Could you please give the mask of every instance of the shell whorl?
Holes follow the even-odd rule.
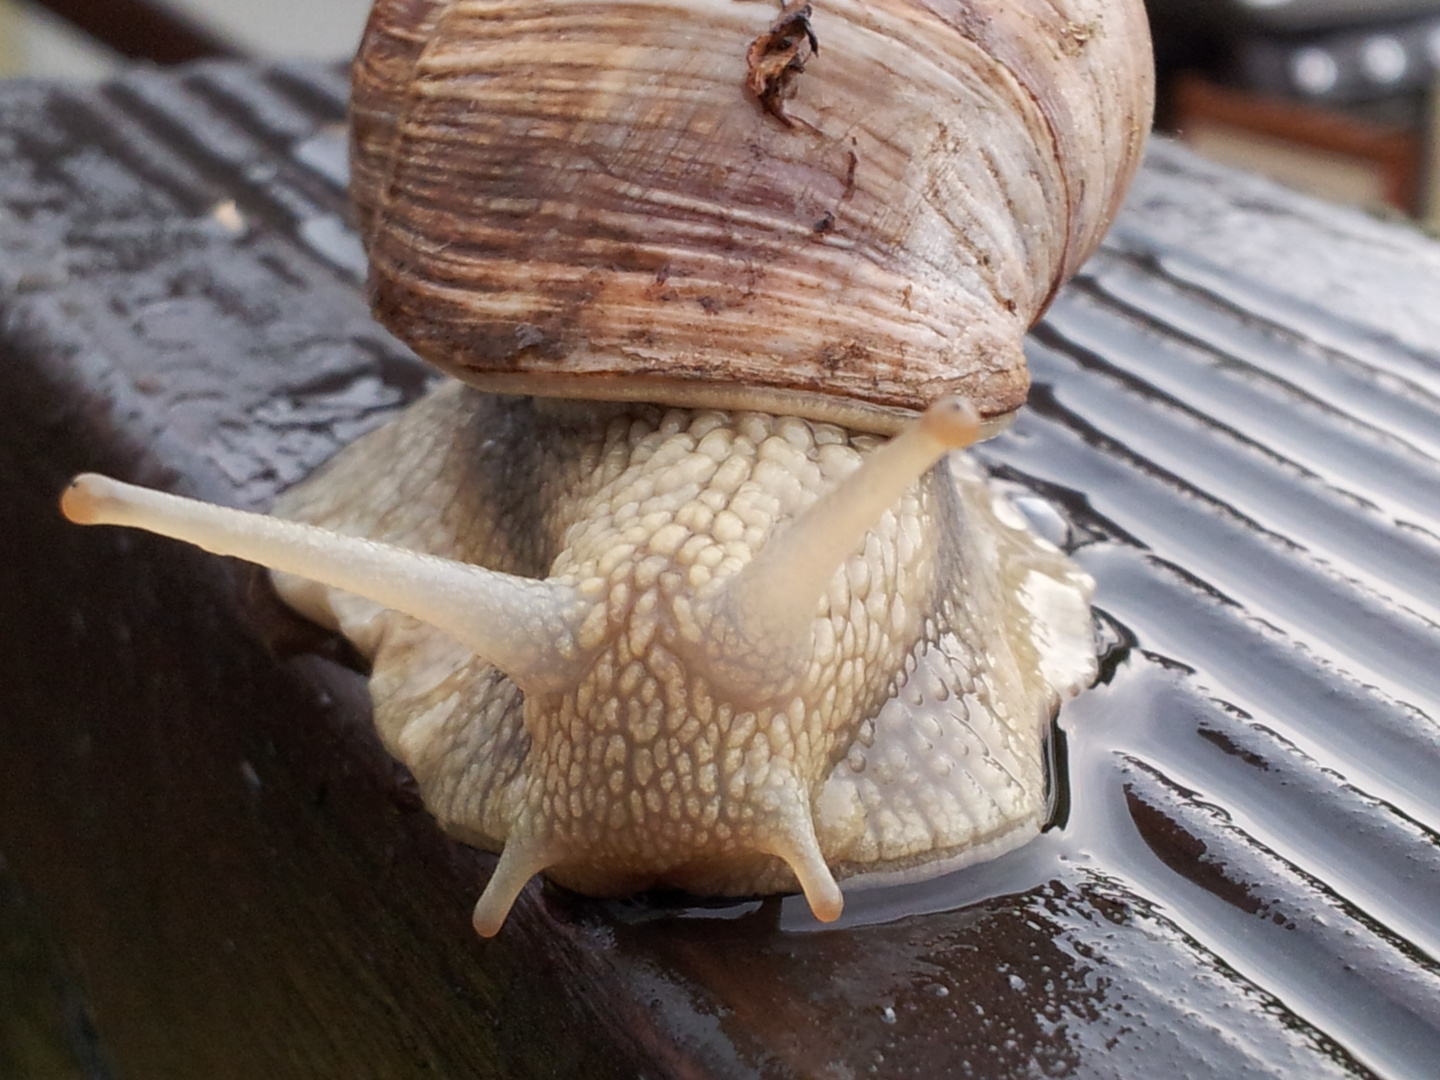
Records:
[[[1020,340],[1062,283],[1098,245],[1138,164],[1154,93],[1141,0],[816,0],[805,10],[743,0],[378,0],[354,70],[353,190],[371,263],[371,299],[379,318],[423,356],[466,381],[499,391],[786,411],[884,431],[947,392],[968,395],[986,417],[1017,409],[1029,388]],[[756,44],[800,11],[820,48],[796,41],[797,59],[768,99],[752,88]]]

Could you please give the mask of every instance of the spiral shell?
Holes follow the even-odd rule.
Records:
[[[422,355],[467,382],[501,392],[764,409],[886,430],[946,392],[968,395],[987,417],[1017,409],[1029,388],[1020,341],[1062,283],[1100,243],[1138,163],[1152,105],[1153,75],[1142,0],[821,0],[785,8],[750,0],[378,0],[355,64],[352,186],[371,263],[371,298],[378,317]]]

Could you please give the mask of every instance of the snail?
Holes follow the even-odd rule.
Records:
[[[263,517],[88,476],[76,477],[61,502],[72,521],[135,525],[269,566],[278,591],[296,610],[344,634],[369,658],[376,727],[446,832],[501,856],[474,912],[478,932],[496,934],[521,888],[537,872],[582,893],[616,896],[659,885],[719,896],[801,891],[820,920],[839,917],[842,879],[864,884],[925,877],[1012,849],[1040,831],[1046,811],[1045,736],[1056,708],[1095,677],[1089,579],[996,494],[960,448],[999,429],[1027,393],[1021,337],[1102,237],[1138,164],[1153,99],[1149,46],[1141,0],[822,0],[786,6],[736,0],[377,0],[354,67],[351,188],[370,262],[374,313],[420,354],[457,378],[343,451]]]

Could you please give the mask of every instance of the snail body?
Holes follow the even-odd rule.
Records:
[[[370,258],[375,313],[426,357],[460,378],[345,450],[263,518],[82,476],[61,503],[73,521],[138,525],[271,566],[281,595],[301,612],[345,634],[371,661],[376,727],[446,831],[502,855],[474,913],[481,934],[496,933],[520,888],[537,872],[590,895],[618,895],[660,884],[722,896],[801,889],[820,919],[840,914],[839,879],[921,877],[1007,850],[1038,832],[1046,810],[1043,740],[1055,707],[1094,678],[1088,577],[1026,526],[957,450],[983,435],[1024,399],[1021,335],[1102,234],[1137,161],[1151,93],[1140,3],[847,3],[774,8],[750,2],[379,0],[357,60],[352,185]]]

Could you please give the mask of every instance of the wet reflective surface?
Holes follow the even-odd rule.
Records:
[[[1004,858],[914,887],[850,893],[841,923],[821,928],[797,898],[714,906],[656,896],[603,904],[532,884],[501,939],[473,941],[467,911],[492,861],[442,839],[368,732],[361,679],[339,661],[288,652],[295,628],[236,572],[147,539],[66,531],[53,516],[54,491],[82,467],[257,507],[424,388],[427,375],[365,315],[343,212],[343,84],[325,72],[204,67],[173,76],[141,71],[95,93],[16,85],[0,91],[0,355],[6,360],[0,470],[22,556],[0,570],[8,662],[0,679],[0,854],[88,997],[104,1054],[123,1075],[408,1075],[435,1071],[538,1075],[1121,1077],[1434,1076],[1440,1050],[1440,429],[1440,249],[1412,233],[1311,204],[1156,146],[1115,234],[1031,337],[1032,407],[979,455],[1039,526],[1095,575],[1106,674],[1059,717],[1057,823],[1037,842]]]

